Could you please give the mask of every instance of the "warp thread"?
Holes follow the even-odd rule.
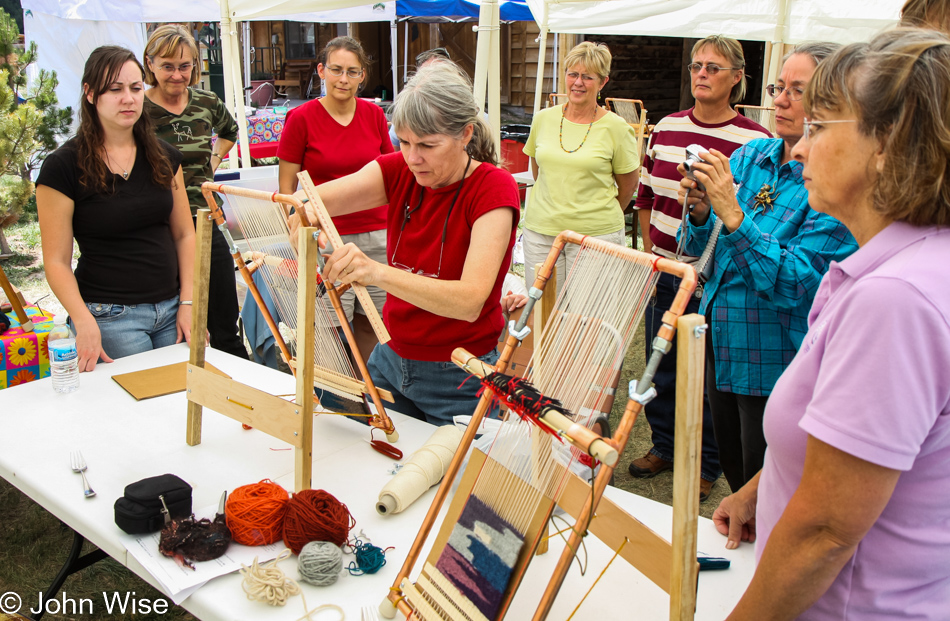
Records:
[[[228,526],[232,534],[233,541],[242,545],[255,546],[271,544],[280,539],[284,529],[284,521],[289,499],[287,491],[279,485],[266,479],[260,482],[236,488],[227,499],[225,513]]]
[[[376,574],[386,563],[385,552],[394,548],[390,547],[384,549],[356,538],[350,545],[354,552],[356,559],[355,561],[351,561],[347,568],[351,576],[358,576],[368,574]]]
[[[379,514],[398,513],[406,509],[431,487],[442,479],[447,468],[461,441],[462,433],[456,426],[450,425],[440,427],[381,490],[376,507]]]
[[[343,568],[342,551],[341,547],[329,542],[315,541],[307,544],[301,549],[298,560],[298,572],[302,580],[316,586],[328,586],[336,582]]]
[[[285,545],[298,555],[303,547],[311,541],[327,541],[341,547],[347,541],[350,531],[355,525],[355,520],[347,507],[332,495],[323,490],[307,489],[293,495],[287,506],[284,522],[283,537]]]

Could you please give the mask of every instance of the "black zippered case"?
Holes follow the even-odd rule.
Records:
[[[147,478],[130,484],[124,489],[124,496],[117,499],[114,506],[116,525],[129,534],[145,534],[161,530],[164,524],[162,497],[167,506],[172,519],[188,518],[192,513],[192,486],[172,473]]]

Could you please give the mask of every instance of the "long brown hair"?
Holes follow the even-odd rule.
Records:
[[[135,62],[144,75],[144,69],[131,51],[120,46],[101,46],[93,51],[86,61],[82,80],[84,92],[80,101],[80,124],[75,138],[78,152],[77,164],[80,172],[80,185],[96,192],[113,192],[112,175],[102,157],[104,150],[104,132],[96,106],[98,99],[116,80],[123,66],[130,61]],[[133,127],[133,135],[138,148],[143,149],[152,170],[152,180],[154,184],[163,187],[170,187],[175,176],[170,161],[155,134],[150,117],[144,111]],[[92,102],[87,98],[87,91],[92,94]]]

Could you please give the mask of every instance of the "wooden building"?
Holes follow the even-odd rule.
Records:
[[[604,97],[639,99],[644,102],[650,123],[655,123],[668,114],[691,107],[690,78],[687,68],[695,39],[642,36],[552,35],[548,37],[544,74],[542,106],[547,106],[548,95],[555,90],[554,61],[559,60],[558,92],[563,92],[563,59],[571,48],[584,39],[608,44],[613,56],[611,78],[604,90]],[[283,64],[292,61],[315,60],[328,41],[338,35],[349,34],[360,41],[373,62],[364,91],[365,96],[392,98],[393,66],[390,22],[370,22],[347,24],[318,24],[284,21],[251,22],[251,43],[255,50],[252,62],[252,78],[267,74],[277,77]],[[472,22],[450,23],[428,23],[410,20],[398,22],[396,30],[398,41],[397,76],[400,87],[414,68],[414,57],[426,50],[444,46],[454,59],[470,76],[474,76],[477,35]],[[501,101],[503,105],[523,108],[528,113],[533,107],[537,78],[539,26],[534,22],[513,22],[501,25]],[[744,103],[758,104],[762,90],[764,43],[745,41],[743,45],[747,63],[748,89]]]

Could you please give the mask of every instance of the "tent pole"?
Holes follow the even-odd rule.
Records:
[[[477,38],[475,71],[473,83],[473,92],[475,101],[480,113],[485,110],[485,100],[487,87],[488,71],[492,52],[491,47],[491,19],[492,3],[498,0],[480,0],[479,17],[477,28]]]
[[[243,38],[243,43],[241,47],[243,59],[243,83],[250,84],[251,66],[251,46],[250,27],[249,22],[245,21],[241,23],[241,31]],[[246,106],[250,106],[250,91],[244,91],[243,99]]]
[[[238,48],[235,44],[236,34],[230,15],[228,0],[220,0],[221,15],[222,55],[222,64],[224,68],[225,90],[225,99],[228,110],[235,114],[239,132],[239,139],[243,161],[239,162],[236,151],[232,148],[230,160],[235,168],[245,167],[250,168],[249,144],[243,96],[243,86],[240,76],[240,66],[235,61],[237,57],[235,53]]]
[[[501,93],[500,76],[500,5],[498,0],[492,0],[491,7],[490,54],[488,69],[488,99],[489,121],[492,131],[493,140],[495,144],[496,152],[500,155],[501,151],[500,142],[500,129],[501,125],[500,110],[500,97]]]
[[[545,0],[542,6],[542,20],[540,25],[538,69],[535,90],[533,113],[536,114],[540,111],[543,94],[543,86],[548,28],[548,21],[549,11],[548,2]]]
[[[774,84],[778,77],[781,71],[782,60],[785,48],[784,43],[788,38],[788,0],[781,0],[778,13],[774,39],[770,47],[767,46],[768,73],[765,84]]]
[[[398,92],[398,68],[399,64],[398,59],[398,29],[395,17],[390,24],[392,71],[392,85],[393,83],[392,98],[393,102]]]

